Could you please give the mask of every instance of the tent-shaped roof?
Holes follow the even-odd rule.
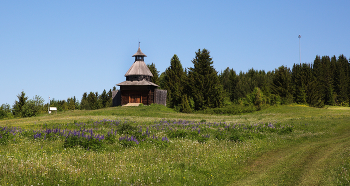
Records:
[[[147,57],[143,52],[142,54],[141,48],[140,50],[140,46],[137,51],[132,57],[138,56],[142,56]]]
[[[153,77],[153,75],[147,66],[144,61],[135,61],[133,64],[126,73],[125,76],[140,75],[150,76]]]
[[[118,84],[116,85],[121,86],[126,85],[133,86],[138,85],[136,86],[145,85],[149,85],[158,87],[159,86],[154,83],[149,81],[143,80],[141,81],[125,81]]]

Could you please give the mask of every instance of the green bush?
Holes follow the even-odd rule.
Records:
[[[189,134],[184,130],[171,130],[173,131],[169,131],[168,134],[169,138],[184,138]]]
[[[280,135],[284,134],[288,134],[293,132],[293,128],[290,126],[285,127],[281,128],[278,132],[278,134],[282,134]]]
[[[63,148],[72,148],[76,146],[80,146],[86,149],[90,150],[97,150],[103,148],[104,145],[103,140],[92,137],[90,138],[81,137],[73,135],[69,136],[67,136],[64,142]]]
[[[105,138],[106,143],[110,144],[114,144],[116,141],[116,136],[112,134],[107,134]]]
[[[0,109],[0,119],[6,118],[7,117],[7,113],[3,110]]]
[[[224,131],[217,130],[215,134],[215,138],[219,140],[226,140],[227,138],[227,133]]]
[[[229,140],[232,141],[239,142],[244,141],[244,137],[238,132],[231,132],[231,134],[229,136]]]
[[[138,127],[133,126],[128,123],[124,123],[120,125],[117,128],[117,132],[120,134],[133,134],[135,130],[136,132],[137,128]]]
[[[202,135],[197,137],[197,141],[200,143],[203,143],[209,140],[210,136],[209,134],[205,134],[207,135]]]
[[[7,145],[9,141],[9,140],[13,139],[11,137],[14,135],[11,135],[9,131],[8,132],[7,128],[0,128],[0,145]]]

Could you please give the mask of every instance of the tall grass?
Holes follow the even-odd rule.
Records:
[[[288,106],[272,107],[265,110],[252,113],[232,116],[223,116],[200,114],[185,114],[177,113],[164,107],[153,106],[135,107],[121,107],[104,109],[93,111],[75,111],[22,119],[0,120],[0,126],[12,130],[8,138],[8,142],[0,145],[0,185],[69,185],[132,185],[224,185],[228,184],[245,185],[285,185],[306,184],[308,180],[320,185],[339,184],[346,185],[349,180],[348,171],[350,159],[349,151],[350,145],[349,141],[350,128],[348,121],[350,114],[349,110],[342,110],[332,107],[325,109],[310,108],[302,105],[292,105]],[[103,148],[92,149],[79,145],[69,147],[64,145],[67,136],[59,135],[55,138],[38,138],[34,139],[34,135],[41,131],[43,135],[49,129],[58,129],[68,131],[81,131],[85,128],[105,136],[112,130],[117,131],[112,142],[103,141]],[[136,145],[126,146],[121,143],[120,137],[133,134],[136,138],[141,127],[140,137],[146,133],[147,127],[150,134]],[[260,126],[267,126],[270,122],[275,127],[264,130],[257,129]],[[167,145],[158,145],[164,136],[168,138]],[[200,136],[210,134],[208,140],[201,141]],[[119,121],[119,124],[111,125],[107,120]],[[132,128],[122,128],[122,123],[128,123]],[[172,124],[169,130],[165,126],[166,122]],[[184,125],[175,125],[180,119]],[[234,135],[238,135],[239,140],[235,140]],[[181,136],[175,131],[182,131]],[[302,162],[309,162],[304,167]],[[286,128],[291,125],[291,130]]]

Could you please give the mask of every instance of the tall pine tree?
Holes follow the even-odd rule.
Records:
[[[291,72],[289,68],[282,66],[275,70],[275,74],[274,74],[271,87],[274,94],[278,95],[282,98],[282,102],[283,104],[287,104],[292,103],[293,99],[292,90],[293,90],[291,78]]]
[[[198,110],[202,109],[209,108],[221,107],[223,104],[223,100],[224,96],[223,89],[216,71],[212,65],[213,63],[212,59],[208,50],[204,49],[201,52],[200,48],[196,53],[196,55],[192,62],[195,66],[193,68],[189,68],[189,84],[191,88],[191,93],[195,105],[195,109]]]
[[[26,104],[28,99],[28,97],[26,97],[24,91],[22,91],[20,95],[17,95],[18,99],[18,101],[15,101],[14,105],[13,106],[13,114],[18,117],[22,117],[22,111]]]
[[[87,92],[84,92],[84,93],[81,100],[80,109],[83,110],[90,110],[91,108],[89,102],[87,98],[88,95]]]
[[[159,71],[157,71],[157,68],[156,68],[154,63],[150,64],[147,64],[147,66],[153,75],[153,77],[151,79],[152,82],[158,85],[160,84],[159,79]]]
[[[175,53],[174,56],[171,58],[170,65],[166,70],[164,74],[163,86],[165,86],[163,88],[167,89],[168,94],[167,97],[167,104],[170,108],[174,108],[181,105],[182,97],[183,97],[186,80],[186,76],[184,70],[180,61],[177,55]]]
[[[337,63],[337,80],[336,84],[337,94],[337,100],[339,105],[347,104],[349,100],[348,94],[349,84],[349,65],[348,61],[344,55],[340,55],[338,58]]]
[[[323,91],[323,99],[325,103],[329,105],[333,105],[335,104],[334,97],[334,90],[332,84],[333,86],[332,80],[333,82],[333,76],[331,68],[331,64],[329,56],[323,56],[321,60],[322,66],[322,78],[318,80],[321,80]]]

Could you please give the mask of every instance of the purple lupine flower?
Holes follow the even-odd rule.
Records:
[[[275,128],[271,122],[270,124],[269,122],[268,127],[273,128]]]
[[[167,137],[163,137],[162,140],[163,141],[167,141],[168,142],[169,141]]]

